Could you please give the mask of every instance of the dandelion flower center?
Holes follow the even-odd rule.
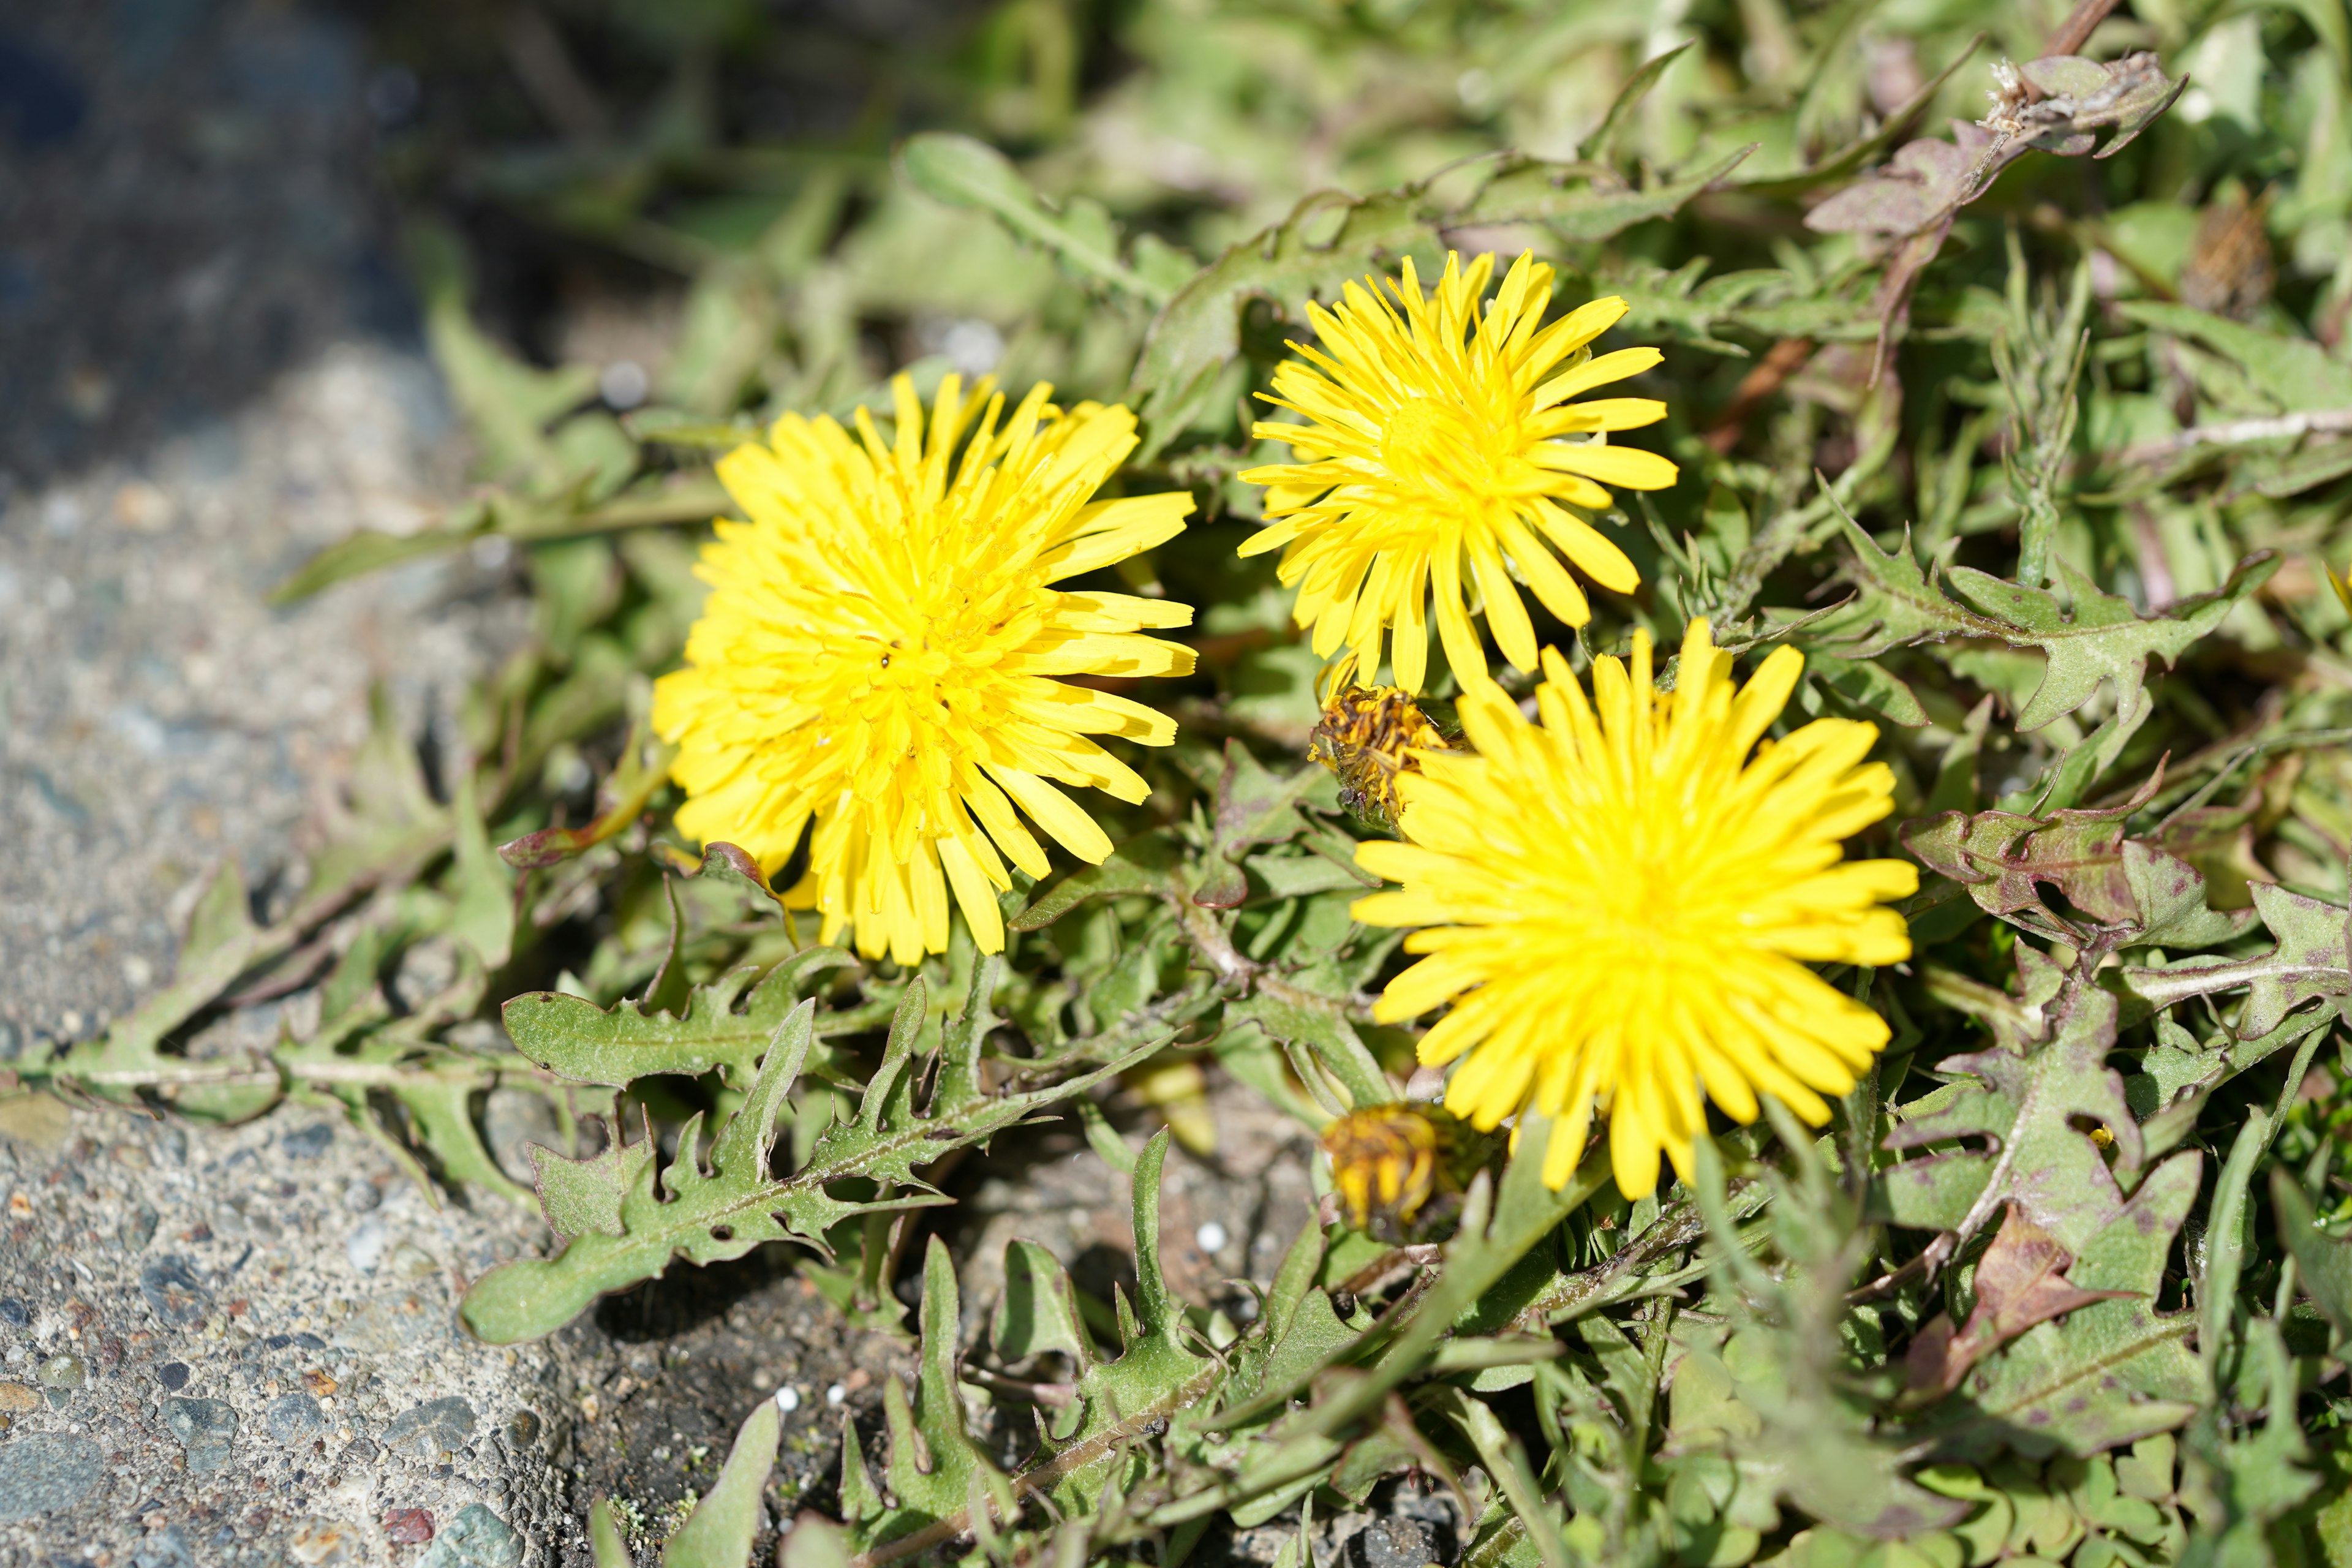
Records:
[[[824,941],[849,926],[861,953],[909,963],[947,946],[950,893],[983,952],[1003,944],[995,891],[1013,885],[1005,861],[1043,878],[1050,863],[1023,816],[1077,857],[1099,861],[1111,841],[1061,785],[1091,786],[1132,802],[1149,793],[1142,779],[1088,736],[1112,734],[1155,745],[1173,740],[1173,722],[1132,700],[1054,679],[1074,673],[1126,677],[1188,673],[1192,650],[1137,633],[1190,624],[1190,607],[1127,595],[1055,590],[1051,584],[1118,562],[1180,532],[1192,500],[1181,492],[1098,501],[1094,494],[1134,447],[1134,417],[1122,407],[1053,408],[1038,387],[1007,417],[1001,396],[965,400],[955,377],[944,381],[929,420],[904,377],[895,384],[896,437],[887,443],[861,409],[856,437],[833,420],[781,419],[768,442],[729,454],[719,473],[751,521],[721,524],[698,569],[714,590],[688,643],[687,667],[656,684],[655,726],[681,748],[672,773],[691,797],[677,816],[682,832],[738,843],[772,876],[808,837],[808,871],[785,900],[821,911]]]
[[[1560,1186],[1580,1159],[1593,1115],[1607,1115],[1615,1179],[1629,1198],[1654,1191],[1662,1152],[1686,1178],[1707,1098],[1742,1122],[1758,1115],[1758,1093],[1771,1093],[1816,1125],[1889,1037],[1883,1019],[1807,968],[1816,963],[1885,965],[1909,956],[1906,924],[1885,902],[1916,890],[1916,870],[1900,860],[1845,860],[1843,842],[1892,809],[1892,771],[1864,760],[1877,734],[1869,723],[1820,719],[1773,742],[1762,739],[1792,692],[1802,661],[1792,649],[1778,650],[1741,689],[1702,619],[1691,623],[1674,693],[1653,690],[1649,639],[1637,633],[1631,661],[1596,660],[1590,700],[1554,649],[1546,651],[1534,724],[1492,682],[1472,689],[1460,710],[1474,753],[1423,752],[1420,772],[1399,775],[1401,841],[1360,845],[1359,863],[1402,886],[1357,901],[1358,920],[1413,929],[1405,950],[1423,956],[1388,985],[1375,1016],[1392,1023],[1451,1004],[1419,1046],[1424,1064],[1454,1063],[1445,1104],[1482,1131],[1530,1106],[1554,1120],[1545,1178]]]
[[[1495,267],[1491,255],[1465,267],[1453,256],[1434,290],[1425,294],[1409,258],[1390,289],[1395,303],[1351,282],[1337,309],[1308,308],[1318,343],[1276,371],[1273,401],[1305,421],[1258,423],[1255,437],[1289,442],[1296,462],[1250,470],[1243,479],[1267,487],[1266,527],[1242,545],[1244,556],[1281,548],[1280,581],[1299,587],[1293,615],[1325,658],[1345,647],[1358,679],[1374,680],[1388,640],[1398,687],[1417,693],[1426,681],[1428,625],[1433,609],[1447,659],[1465,682],[1487,673],[1486,653],[1468,617],[1480,605],[1505,656],[1522,669],[1536,667],[1538,641],[1518,591],[1522,581],[1551,614],[1572,626],[1590,620],[1590,603],[1561,559],[1606,588],[1629,593],[1640,581],[1633,563],[1583,515],[1612,505],[1609,486],[1655,490],[1675,483],[1675,465],[1652,453],[1605,445],[1606,434],[1644,426],[1664,416],[1664,404],[1636,397],[1575,402],[1580,394],[1652,368],[1661,356],[1646,347],[1593,357],[1588,345],[1627,310],[1622,299],[1594,300],[1545,327],[1552,270],[1522,255],[1489,302],[1481,302]]]

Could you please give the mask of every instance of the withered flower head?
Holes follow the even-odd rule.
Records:
[[[1308,746],[1307,757],[1331,770],[1339,778],[1341,805],[1367,819],[1393,829],[1400,805],[1395,782],[1400,775],[1420,771],[1415,752],[1447,749],[1447,740],[1405,690],[1397,687],[1370,688],[1351,685],[1338,689],[1326,701]]]

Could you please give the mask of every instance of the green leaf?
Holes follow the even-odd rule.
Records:
[[[1165,284],[1168,258],[1156,256],[1150,277],[1121,262],[1116,235],[1105,212],[1095,204],[1081,197],[1058,214],[1050,209],[1002,153],[970,137],[946,132],[923,132],[909,138],[899,147],[898,168],[910,184],[940,202],[989,212],[1014,235],[1050,252],[1076,278],[1159,308],[1166,303],[1171,291]]]
[[[2294,1260],[2302,1289],[2326,1319],[2339,1338],[2352,1338],[2352,1240],[2338,1238],[2323,1230],[2308,1197],[2286,1169],[2273,1165],[2269,1179],[2279,1236]]]
[[[1887,1188],[1958,1180],[1952,1167],[1984,1173],[1966,1215],[1951,1226],[1964,1240],[2010,1204],[2079,1258],[2098,1232],[2120,1222],[2127,1208],[2118,1181],[2137,1178],[2143,1158],[2139,1124],[2130,1112],[2121,1077],[2105,1064],[2115,1041],[2118,1006],[2113,994],[2070,976],[2064,990],[2043,1009],[2045,1035],[2019,1049],[2009,1043],[1937,1063],[1938,1073],[1967,1077],[1949,1092],[1897,1110],[1898,1122],[1884,1142],[1896,1152],[1969,1138],[1990,1142],[1991,1153],[1959,1147],[1886,1168],[1875,1179]],[[2113,1169],[2080,1122],[2101,1127],[2112,1137],[2116,1157]]]
[[[645,480],[606,500],[573,490],[542,500],[501,492],[452,508],[440,524],[400,536],[362,530],[320,551],[269,593],[269,604],[279,606],[294,604],[339,583],[402,563],[462,549],[487,536],[524,542],[562,540],[670,524],[703,522],[735,512],[734,503],[714,476],[706,472]]]
[[[523,479],[546,486],[557,482],[564,468],[544,430],[556,417],[594,396],[599,374],[595,367],[580,363],[545,372],[528,365],[479,332],[467,311],[464,256],[457,237],[435,226],[415,230],[410,248],[420,290],[425,295],[427,339],[455,403],[475,433],[484,468],[494,477]]]
[[[718,1069],[734,1088],[748,1087],[780,1026],[800,1002],[807,984],[829,971],[856,965],[854,955],[835,948],[812,948],[788,958],[762,976],[756,967],[739,968],[691,991],[681,1013],[647,1013],[628,1001],[603,1010],[586,999],[559,992],[527,993],[506,1003],[502,1015],[509,1037],[525,1058],[572,1081],[624,1087],[643,1077],[667,1074],[696,1076]]]
[[[593,1568],[636,1568],[634,1557],[623,1539],[615,1521],[610,1497],[598,1496],[593,1504],[590,1514],[590,1532]]]
[[[2194,340],[2229,357],[2243,370],[2249,381],[2284,412],[2331,410],[2352,406],[2352,367],[2332,357],[2322,345],[2306,339],[2281,336],[2188,305],[2145,300],[2119,301],[2116,309],[2126,318],[2158,331]]]
[[[1182,895],[1177,839],[1166,829],[1149,832],[1118,845],[1101,863],[1078,868],[1042,888],[1029,907],[1007,921],[1009,930],[1024,932],[1045,929],[1082,903],[1093,898],[1143,894],[1172,899]]]
[[[1539,223],[1566,242],[1603,241],[1639,223],[1671,216],[1695,197],[1720,184],[1761,144],[1750,142],[1685,177],[1638,190],[1628,185],[1614,171],[1600,164],[1560,163],[1508,155],[1474,198],[1447,219],[1448,226]]]
[[[549,1226],[561,1237],[593,1234],[620,1237],[626,1233],[621,1214],[626,1195],[643,1178],[655,1149],[650,1133],[632,1145],[614,1136],[596,1156],[586,1160],[570,1159],[535,1143],[525,1146],[535,1171],[539,1204]]]
[[[655,739],[643,724],[625,746],[615,769],[599,784],[596,816],[577,828],[551,827],[529,834],[499,847],[499,857],[517,870],[541,869],[554,866],[611,838],[641,818],[655,795],[668,780],[668,770],[677,748]]]
[[[2253,883],[2249,889],[2257,914],[2277,941],[2268,952],[2245,958],[2191,957],[2162,968],[2126,968],[2116,978],[2127,996],[2158,1010],[2194,997],[2215,995],[2243,986],[2249,994],[2234,1030],[2246,1038],[2266,1035],[2278,1028],[2291,1012],[2316,997],[2342,998],[2352,994],[2352,956],[2347,956],[2352,921],[2346,909],[2293,893],[2273,884]]]
[[[2068,1277],[2079,1290],[2129,1293],[2085,1306],[2035,1328],[1971,1371],[1954,1399],[1918,1424],[1919,1436],[1955,1457],[1984,1457],[2011,1442],[2036,1455],[2057,1447],[2084,1455],[2176,1426],[2189,1415],[2202,1390],[2202,1377],[2183,1344],[2194,1329],[2193,1313],[2159,1314],[2153,1309],[2168,1255],[2200,1187],[2202,1156],[2192,1150],[2158,1164],[2126,1196],[2117,1180],[2137,1175],[2145,1153],[2119,1079],[2105,1063],[2114,1040],[2116,1000],[2077,977],[2051,1006],[2051,1035],[2021,1056],[2007,1047],[1947,1060],[1938,1070],[1973,1078],[1933,1097],[1933,1107],[1906,1107],[1886,1144],[1899,1150],[1971,1138],[1990,1139],[1994,1152],[1948,1151],[1885,1169],[1875,1180],[1888,1188],[1941,1180],[1976,1193],[1949,1227],[1965,1238],[2007,1204],[2053,1237],[2075,1258]],[[2117,1159],[2111,1171],[2082,1123],[2102,1126],[2112,1135]]]
[[[2038,647],[2045,657],[2043,674],[2017,717],[2018,729],[2031,732],[2079,708],[2105,682],[2112,682],[2118,713],[2137,712],[2143,704],[2147,661],[2154,656],[2174,663],[2276,572],[2280,558],[2265,550],[2242,559],[2221,590],[2179,600],[2157,616],[2142,618],[2123,597],[2106,593],[2062,557],[2054,563],[2072,610],[2048,590],[2010,583],[1969,567],[1952,567],[1941,574],[1968,604],[1957,603],[1932,582],[1913,556],[1907,541],[1895,554],[1885,552],[1848,516],[1843,528],[1853,556],[1848,575],[1858,592],[1844,605],[1808,626],[1797,637],[1801,644],[1850,659],[1867,659],[1902,645],[1938,645],[1951,638],[1992,638],[2014,647]]]
[[[2137,1110],[2145,1089],[2152,1109],[2141,1124],[2142,1142],[2149,1159],[2179,1145],[2194,1133],[2202,1110],[2219,1088],[2284,1048],[2299,1045],[2334,1022],[2333,1013],[2324,1009],[2292,1016],[2261,1037],[2233,1037],[2226,1033],[2200,1051],[2189,1036],[2168,1017],[2159,1017],[2155,1024],[2159,1044],[2147,1052],[2143,1063],[2148,1072],[2126,1083]]]
[[[2091,927],[2123,933],[2125,946],[2159,946],[2175,951],[2214,945],[2242,935],[2255,918],[2251,910],[2224,913],[2207,907],[2205,877],[2194,868],[2145,840],[2125,838],[2126,826],[2160,787],[2161,770],[2120,805],[2093,809],[2065,807],[2039,817],[2004,811],[1951,812],[1904,823],[1898,834],[1906,848],[1927,868],[1962,885],[1979,908],[2049,940],[2079,945]],[[2055,887],[2084,921],[2062,917],[2043,901],[2040,889]]]
[[[253,925],[246,886],[236,862],[225,861],[199,896],[173,981],[112,1024],[101,1037],[75,1044],[41,1072],[24,1076],[65,1084],[109,1101],[135,1105],[143,1088],[157,1087],[187,1114],[222,1122],[243,1121],[268,1110],[281,1095],[278,1074],[259,1059],[198,1065],[163,1052],[169,1037],[218,998],[248,969],[290,951],[303,928],[290,921],[268,930]],[[235,1074],[244,1081],[219,1081],[225,1074]]]
[[[1224,1013],[1228,1022],[1254,1024],[1274,1040],[1304,1046],[1347,1093],[1354,1109],[1366,1109],[1395,1100],[1397,1091],[1346,1017],[1337,998],[1327,1007],[1293,995],[1274,995],[1263,990],[1250,997],[1227,1003]]]
[[[494,851],[481,813],[479,791],[472,770],[462,771],[452,805],[455,900],[448,933],[471,950],[486,973],[503,968],[513,952],[516,919],[516,872]]]
[[[1906,727],[1924,727],[1930,720],[1910,688],[1874,661],[1846,659],[1821,651],[1807,656],[1807,671],[1856,705],[1874,710],[1895,724]]]
[[[1008,1363],[1051,1351],[1065,1355],[1082,1373],[1097,1358],[1070,1279],[1054,1255],[1041,1245],[1016,1237],[1007,1242],[1004,1256],[1004,1287],[995,1309],[991,1335],[997,1358]]]
[[[1281,775],[1265,767],[1238,740],[1227,740],[1223,769],[1213,793],[1210,846],[1192,897],[1195,904],[1213,909],[1235,908],[1248,898],[1248,881],[1241,867],[1252,850],[1294,839],[1311,826],[1301,809],[1310,793],[1320,793],[1328,786],[1330,774],[1312,763]]]
[[[1336,298],[1343,284],[1388,269],[1407,251],[1432,255],[1439,249],[1435,223],[1441,216],[1424,186],[1416,184],[1360,198],[1328,190],[1306,196],[1284,220],[1230,247],[1167,301],[1148,331],[1130,386],[1149,432],[1143,455],[1147,459],[1167,445],[1198,408],[1225,366],[1239,354],[1242,313],[1252,300],[1268,299],[1288,321],[1300,321],[1307,300]]]
[[[824,1252],[825,1231],[856,1215],[930,1205],[944,1201],[914,1177],[915,1168],[989,1138],[1067,1095],[1079,1094],[1158,1049],[1158,1039],[1092,1071],[1048,1088],[998,1097],[954,1116],[923,1117],[912,1111],[907,1081],[914,1030],[923,1016],[922,987],[909,984],[884,1064],[870,1084],[856,1121],[827,1127],[799,1170],[780,1179],[768,1173],[778,1118],[815,1041],[815,1004],[802,1002],[778,1025],[743,1101],[719,1126],[704,1172],[698,1163],[702,1116],[692,1117],[679,1135],[678,1155],[656,1179],[654,1161],[644,1163],[621,1203],[622,1232],[575,1235],[556,1258],[507,1263],[478,1279],[460,1305],[460,1319],[478,1338],[509,1344],[552,1331],[583,1310],[599,1295],[663,1273],[674,1256],[702,1264],[740,1257],[765,1240],[794,1239]],[[826,1187],[853,1176],[894,1185],[899,1195],[862,1203],[834,1197]]]
[[[772,1400],[763,1399],[741,1426],[715,1486],[664,1544],[663,1568],[746,1568],[754,1540],[766,1522],[762,1494],[775,1460],[780,1435],[780,1415]]]
[[[928,1237],[921,1310],[922,1347],[913,1400],[896,1372],[886,1380],[884,1405],[890,1439],[887,1475],[893,1506],[857,1533],[870,1545],[883,1544],[962,1512],[968,1520],[993,1509],[998,1516],[1010,1517],[1013,1494],[1005,1476],[992,1464],[969,1430],[956,1372],[960,1332],[959,1296],[953,1265],[940,1237]]]

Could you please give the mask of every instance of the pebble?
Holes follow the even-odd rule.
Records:
[[[170,1327],[184,1327],[202,1321],[211,1310],[211,1296],[196,1278],[187,1258],[169,1254],[141,1269],[140,1290],[159,1320]]]
[[[0,1412],[21,1413],[37,1409],[41,1402],[37,1389],[21,1383],[8,1381],[0,1383]]]
[[[845,1384],[835,1383],[826,1388],[825,1396],[827,1405],[838,1407],[845,1402],[848,1391]]]
[[[97,1443],[85,1436],[63,1435],[34,1435],[0,1447],[0,1522],[11,1522],[56,1512],[78,1504],[96,1488],[103,1473],[102,1454]]]
[[[150,1535],[131,1552],[131,1568],[195,1568],[194,1554],[189,1547],[184,1531],[177,1524],[172,1524]]]
[[[418,1280],[429,1278],[438,1271],[439,1266],[429,1253],[411,1242],[402,1241],[393,1247],[385,1260],[394,1274],[406,1279]]]
[[[186,1385],[190,1377],[190,1370],[184,1363],[177,1362],[168,1362],[157,1368],[157,1378],[167,1392],[176,1393]]]
[[[1356,1560],[1365,1568],[1420,1568],[1434,1560],[1434,1544],[1428,1528],[1415,1520],[1385,1517],[1375,1521],[1356,1537]]]
[[[381,1201],[381,1194],[373,1183],[363,1178],[355,1178],[347,1184],[341,1194],[341,1202],[346,1211],[356,1214],[364,1214],[376,1208]]]
[[[142,1251],[152,1240],[159,1223],[159,1215],[152,1206],[142,1205],[123,1218],[117,1235],[125,1250],[133,1253]]]
[[[795,1411],[800,1405],[801,1398],[797,1389],[786,1384],[779,1388],[773,1397],[779,1411],[787,1414]]]
[[[518,1448],[529,1447],[538,1439],[543,1426],[534,1412],[526,1409],[517,1411],[509,1420],[506,1430],[510,1446]]]
[[[0,1298],[0,1321],[5,1321],[11,1326],[21,1329],[29,1326],[30,1315],[26,1305],[20,1299],[11,1298]]]
[[[433,1539],[436,1532],[434,1515],[421,1507],[389,1510],[383,1516],[383,1524],[385,1536],[392,1543],[403,1545],[421,1544]]]
[[[279,1141],[288,1153],[296,1159],[311,1159],[324,1153],[332,1142],[334,1131],[332,1122],[323,1121],[287,1133]]]
[[[373,1274],[380,1264],[392,1241],[390,1232],[380,1218],[368,1218],[351,1230],[346,1239],[346,1251],[352,1267],[362,1274]]]
[[[1206,1254],[1213,1254],[1223,1249],[1229,1239],[1228,1232],[1221,1223],[1212,1220],[1198,1226],[1195,1234],[1195,1242],[1201,1251]]]
[[[59,1353],[42,1362],[36,1373],[36,1380],[47,1390],[49,1402],[54,1407],[62,1407],[87,1377],[87,1364],[80,1356],[69,1353]]]
[[[228,1461],[238,1420],[235,1408],[223,1400],[175,1397],[165,1401],[165,1424],[172,1436],[184,1446],[190,1472],[205,1472],[223,1468]]]
[[[316,1400],[308,1393],[295,1392],[281,1396],[268,1407],[267,1423],[272,1437],[281,1444],[292,1444],[313,1433],[323,1430],[328,1424]]]
[[[524,1543],[508,1523],[481,1503],[467,1504],[440,1532],[417,1563],[417,1568],[519,1568]]]
[[[382,1436],[386,1447],[397,1448],[405,1444],[415,1443],[418,1457],[429,1462],[460,1448],[474,1429],[478,1416],[472,1406],[464,1397],[449,1396],[416,1406],[393,1420]]]
[[[335,1565],[360,1562],[364,1550],[352,1526],[333,1521],[315,1518],[303,1520],[296,1529],[287,1550],[295,1560],[316,1568],[331,1568]]]

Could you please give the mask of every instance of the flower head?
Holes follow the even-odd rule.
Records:
[[[1327,1125],[1319,1142],[1330,1163],[1332,1182],[1351,1228],[1389,1240],[1402,1240],[1448,1216],[1458,1207],[1463,1191],[1493,1146],[1443,1107],[1413,1102],[1394,1102],[1355,1110]]]
[[[1560,556],[1603,587],[1629,593],[1640,581],[1633,563],[1575,510],[1609,508],[1608,487],[1668,489],[1678,478],[1675,464],[1651,452],[1605,446],[1605,433],[1643,427],[1664,417],[1664,404],[1636,397],[1572,402],[1584,392],[1642,373],[1661,361],[1657,350],[1639,347],[1592,357],[1587,346],[1628,310],[1622,298],[1599,299],[1543,327],[1553,271],[1523,254],[1481,311],[1495,258],[1450,258],[1434,290],[1425,295],[1409,258],[1388,299],[1350,282],[1336,310],[1308,307],[1319,348],[1292,345],[1307,363],[1287,362],[1276,371],[1271,401],[1304,416],[1307,424],[1260,422],[1254,436],[1289,443],[1297,462],[1251,470],[1243,478],[1268,488],[1265,527],[1241,546],[1244,556],[1281,548],[1280,582],[1300,586],[1293,615],[1325,658],[1348,646],[1358,679],[1375,679],[1386,629],[1392,626],[1395,683],[1412,693],[1425,684],[1429,603],[1449,662],[1465,686],[1488,667],[1468,615],[1475,596],[1505,656],[1523,670],[1536,668],[1538,646],[1514,576],[1564,624],[1584,626],[1591,611]]]
[[[1446,749],[1447,740],[1408,694],[1396,688],[1370,688],[1349,685],[1337,689],[1326,700],[1318,723],[1310,735],[1307,755],[1339,776],[1340,805],[1367,819],[1392,828],[1400,805],[1395,785],[1399,775],[1418,770],[1421,751]]]
[[[1687,1178],[1694,1138],[1705,1135],[1704,1095],[1742,1122],[1755,1118],[1760,1090],[1817,1124],[1890,1035],[1882,1018],[1806,968],[1809,963],[1895,963],[1910,954],[1906,921],[1882,902],[1916,890],[1916,870],[1900,860],[1843,860],[1841,842],[1891,810],[1891,770],[1863,761],[1877,734],[1870,723],[1824,718],[1759,746],[1793,689],[1802,661],[1791,648],[1776,651],[1740,689],[1702,619],[1691,622],[1674,691],[1654,692],[1650,641],[1637,632],[1630,662],[1596,660],[1590,700],[1555,650],[1546,650],[1534,723],[1489,682],[1460,705],[1471,754],[1427,753],[1421,773],[1401,776],[1402,842],[1368,842],[1358,850],[1363,867],[1403,886],[1357,901],[1358,920],[1413,928],[1406,951],[1427,955],[1389,984],[1375,1016],[1391,1023],[1453,1004],[1419,1045],[1424,1065],[1463,1060],[1447,1083],[1446,1105],[1484,1131],[1528,1106],[1554,1120],[1543,1172],[1557,1188],[1580,1160],[1594,1110],[1606,1114],[1615,1180],[1629,1198],[1654,1191],[1662,1150]]]
[[[1014,807],[1075,856],[1098,862],[1111,848],[1104,831],[1059,784],[1098,787],[1124,801],[1141,801],[1147,784],[1088,736],[1170,743],[1173,721],[1132,700],[1052,679],[1074,674],[1132,677],[1189,673],[1192,650],[1137,632],[1189,625],[1189,606],[1113,593],[1058,591],[1048,584],[1120,561],[1180,533],[1192,503],[1183,492],[1097,500],[1094,493],[1135,446],[1134,416],[1123,407],[1054,408],[1039,385],[1010,413],[983,381],[967,402],[955,377],[943,381],[928,424],[909,381],[894,382],[896,437],[887,443],[862,408],[854,436],[830,418],[778,420],[767,444],[742,447],[719,461],[719,476],[751,521],[720,523],[698,571],[713,589],[687,644],[686,667],[657,683],[653,722],[680,751],[671,773],[691,797],[677,815],[682,832],[740,844],[772,876],[810,830],[808,870],[786,901],[821,911],[824,941],[849,924],[859,952],[908,963],[948,945],[950,890],[982,951],[1000,951],[1003,933],[994,890],[1012,886],[1005,859],[1039,878],[1049,870],[1045,851]]]

